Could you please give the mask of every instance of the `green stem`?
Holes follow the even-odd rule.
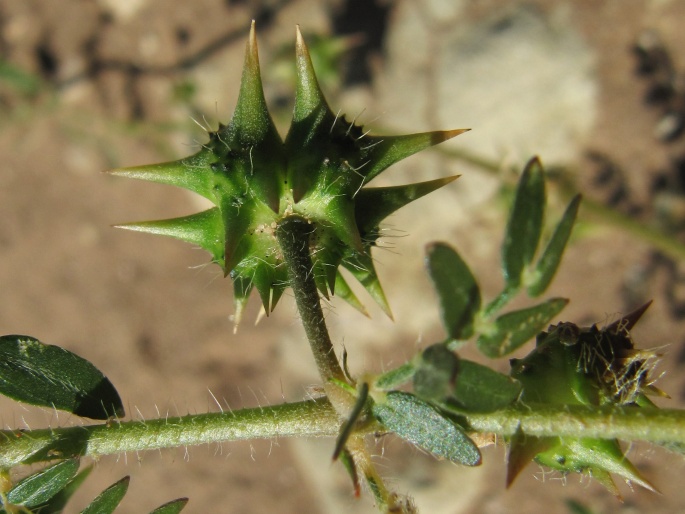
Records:
[[[494,315],[502,309],[518,292],[519,287],[515,288],[507,287],[494,299],[483,309],[483,317],[487,319]]]
[[[604,439],[619,439],[625,441],[644,441],[662,445],[672,443],[685,445],[685,410],[629,407],[606,407],[525,405],[513,407],[489,413],[469,413],[463,415],[468,427],[475,432],[486,433],[494,433],[500,436],[510,436],[515,434],[519,428],[526,435],[543,437],[548,436],[597,438]]]
[[[247,409],[233,412],[192,415],[143,421],[113,422],[106,424],[26,431],[18,430],[0,430],[0,470],[6,470],[16,465],[77,457],[91,456],[96,457],[124,452],[149,450],[251,439],[267,439],[279,437],[337,437],[340,425],[339,416],[326,398],[270,407]],[[685,446],[685,410],[628,407],[596,408],[581,406],[563,406],[553,407],[530,405],[512,407],[489,413],[463,413],[458,416],[474,432],[493,433],[499,436],[512,436],[519,428],[524,434],[541,437],[550,436],[599,438],[649,442],[662,445]],[[383,431],[376,423],[364,427],[363,432],[368,434]],[[357,431],[355,437],[363,435]]]
[[[290,279],[290,285],[293,290],[298,310],[320,374],[325,385],[332,379],[337,379],[346,383],[347,381],[337,358],[327,329],[318,291],[313,274],[313,265],[310,254],[309,239],[313,229],[307,221],[297,216],[289,216],[280,223],[276,231],[276,236],[281,248]]]
[[[356,394],[348,390],[351,385],[336,356],[326,324],[314,275],[313,263],[311,258],[309,241],[313,228],[307,221],[297,216],[289,216],[281,221],[276,231],[276,237],[281,248],[303,327],[309,341],[329,402],[339,417],[336,428],[336,436],[339,433],[341,420],[349,420],[343,426],[347,427],[348,433],[339,437],[340,444],[334,451],[334,460],[346,447],[350,452],[351,467],[354,476],[359,476],[359,470],[364,477],[373,477],[374,483],[378,490],[386,491],[385,486],[375,470],[369,453],[363,441],[363,431],[350,436],[355,416],[355,402],[361,411],[364,402],[357,402]],[[368,425],[378,428],[376,422]]]
[[[15,465],[76,457],[109,455],[124,452],[152,450],[240,440],[298,436],[315,437],[337,437],[339,429],[339,418],[326,398],[268,407],[245,409],[231,412],[211,413],[163,418],[144,421],[112,422],[106,424],[25,431],[19,430],[0,431],[0,469],[9,469]]]
[[[632,218],[601,203],[584,197],[582,203],[582,208],[592,217],[606,224],[620,229],[640,239],[654,248],[659,250],[665,254],[676,260],[685,261],[685,246],[673,237],[654,227],[649,226]]]

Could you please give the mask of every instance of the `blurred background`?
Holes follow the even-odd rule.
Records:
[[[457,246],[490,298],[500,291],[499,250],[514,173],[531,155],[538,154],[556,179],[549,185],[550,219],[558,218],[572,190],[581,190],[587,197],[573,241],[549,294],[572,299],[560,319],[580,324],[607,323],[652,298],[655,302],[634,332],[639,347],[659,347],[666,357],[659,386],[673,397],[658,404],[670,408],[685,404],[685,379],[680,371],[685,360],[685,207],[685,3],[677,0],[484,0],[195,0],[0,0],[0,334],[24,333],[75,352],[93,362],[117,386],[131,419],[219,410],[212,397],[233,409],[302,399],[319,380],[290,295],[286,295],[273,315],[253,327],[260,303],[254,298],[237,333],[233,335],[231,285],[203,252],[179,242],[110,229],[115,223],[181,216],[198,210],[201,202],[190,193],[165,186],[115,178],[99,173],[110,168],[175,159],[195,152],[219,122],[228,123],[236,102],[249,23],[256,20],[266,98],[283,135],[287,130],[294,92],[294,28],[300,24],[329,104],[381,134],[470,127],[473,131],[397,165],[373,184],[386,186],[462,173],[459,181],[391,217],[375,259],[396,319],[392,323],[368,299],[369,321],[334,298],[327,311],[337,350],[348,349],[351,373],[376,372],[402,363],[420,349],[443,338],[435,299],[423,267],[424,244],[440,239]],[[70,509],[76,513],[103,488],[129,473],[133,479],[121,512],[146,512],[172,498],[190,496],[186,512],[295,513],[375,512],[369,496],[355,500],[342,466],[329,464],[333,442],[281,440],[102,458]],[[501,446],[484,449],[484,465],[472,470],[437,461],[388,436],[377,447],[380,469],[399,492],[411,492],[424,513],[573,512],[568,502],[576,501],[597,513],[667,513],[685,510],[682,458],[638,444],[629,455],[663,496],[621,485],[623,504],[587,478],[549,474],[529,465],[510,490],[505,490],[505,452]],[[3,402],[0,419],[6,428],[81,424],[81,419]],[[656,231],[667,236],[650,242]]]

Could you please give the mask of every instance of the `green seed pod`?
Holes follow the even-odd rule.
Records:
[[[233,118],[227,126],[221,125],[199,152],[189,157],[173,162],[113,170],[113,174],[183,187],[209,199],[215,206],[207,211],[176,219],[122,224],[120,228],[174,237],[202,247],[233,281],[238,320],[252,290],[257,288],[267,314],[272,311],[288,284],[288,276],[275,232],[285,218],[297,215],[313,227],[309,242],[317,288],[326,298],[336,292],[358,309],[364,310],[339,273],[340,264],[349,270],[389,316],[390,310],[377,277],[370,254],[379,233],[378,226],[383,219],[406,204],[447,184],[457,177],[387,188],[364,188],[367,182],[401,159],[460,134],[465,130],[440,131],[400,136],[371,136],[360,127],[331,111],[319,87],[307,48],[298,28],[296,42],[297,87],[293,119],[284,142],[278,134],[267,108],[262,88],[254,23],[248,41],[239,97]]]
[[[630,331],[650,304],[649,303],[602,329],[596,327],[579,327],[571,323],[561,323],[540,334],[535,349],[523,359],[512,359],[511,376],[520,381],[523,386],[521,401],[528,404],[609,406],[613,405],[634,408],[652,404],[645,395],[649,393],[663,394],[652,385],[651,373],[659,356],[650,350],[635,350]],[[563,473],[587,473],[618,496],[618,491],[610,475],[615,474],[651,490],[656,490],[637,470],[625,456],[617,440],[586,438],[538,438],[519,433],[512,437],[509,455],[507,483],[511,483],[530,459]]]

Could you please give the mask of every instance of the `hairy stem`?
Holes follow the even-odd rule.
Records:
[[[164,418],[145,421],[113,422],[106,424],[26,431],[22,430],[0,430],[0,469],[5,470],[17,465],[76,457],[104,455],[251,439],[267,439],[279,437],[337,437],[340,424],[338,414],[326,398],[270,407],[247,409],[228,413],[213,413]],[[558,436],[618,439],[625,441],[645,441],[666,446],[685,446],[685,410],[622,407],[596,408],[581,406],[567,406],[551,407],[531,405],[523,406],[519,405],[489,413],[464,413],[458,416],[473,432],[493,433],[499,436],[512,436],[519,427],[524,434],[542,437]],[[374,423],[363,428],[364,433],[382,432],[382,428]],[[364,435],[357,431],[355,438]]]
[[[7,469],[19,464],[87,456],[95,457],[134,451],[141,451],[252,439],[301,436],[312,437],[336,437],[339,429],[339,419],[327,398],[267,407],[246,409],[230,412],[212,413],[162,418],[144,421],[112,422],[105,424],[25,431],[21,430],[10,430],[0,431],[0,469]]]
[[[514,435],[519,427],[524,434],[535,436],[558,436],[598,438],[603,439],[619,439],[625,441],[645,441],[657,444],[685,444],[685,410],[629,407],[544,406],[538,405],[527,405],[514,407],[486,414],[472,413],[464,415],[467,425],[476,432],[493,433],[502,436]]]
[[[328,383],[331,378],[347,382],[337,358],[327,329],[321,304],[313,273],[313,266],[310,254],[309,243],[310,235],[313,229],[305,220],[296,216],[289,216],[282,221],[276,231],[276,235],[284,257],[300,317],[312,350],[316,364],[324,384]]]
[[[347,447],[353,458],[358,471],[358,474],[364,478],[375,499],[376,505],[382,512],[404,512],[396,510],[390,511],[389,508],[393,506],[393,500],[395,496],[387,487],[376,469],[369,453],[362,435],[354,434],[348,442]]]
[[[303,326],[311,347],[330,404],[339,416],[336,431],[337,436],[341,421],[350,416],[356,402],[355,395],[350,393],[344,385],[349,383],[335,353],[326,324],[314,275],[309,242],[313,227],[305,220],[296,216],[289,216],[282,221],[276,230],[276,236],[281,248]],[[347,443],[355,442],[354,449],[350,453],[353,467],[357,475],[361,474],[373,482],[377,489],[386,491],[384,484],[376,472],[363,439],[363,434],[357,433]],[[343,451],[342,446],[334,452]]]

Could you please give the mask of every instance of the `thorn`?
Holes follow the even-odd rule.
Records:
[[[549,438],[540,438],[532,436],[526,436],[521,430],[520,425],[511,439],[509,451],[507,458],[507,465],[506,488],[510,488],[516,478],[520,473],[533,459],[537,454],[542,452],[549,448],[552,443]]]
[[[473,130],[469,128],[466,129],[455,129],[451,130],[443,131],[439,133],[441,136],[440,141],[436,141],[436,144],[450,139],[455,137],[461,134]]]
[[[257,326],[261,320],[265,318],[267,315],[266,310],[263,304],[262,304],[255,320],[254,325],[255,326]]]
[[[631,331],[654,300],[650,300],[645,304],[606,327],[605,331],[610,331],[616,334],[620,332],[626,333]]]
[[[302,34],[300,29],[300,25],[296,23],[296,51],[301,52],[306,49],[301,48],[306,46],[305,45]]]

